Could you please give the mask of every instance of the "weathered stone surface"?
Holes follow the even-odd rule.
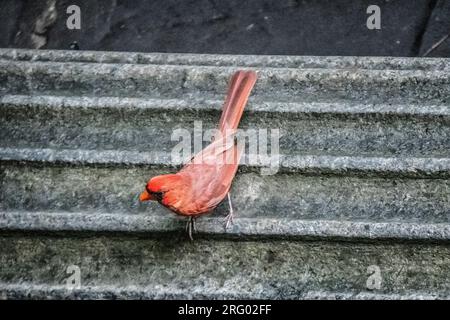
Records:
[[[448,59],[430,58],[426,59],[420,58],[408,58],[388,57],[326,56],[320,57],[316,56],[268,55],[229,55],[207,54],[190,54],[156,53],[122,52],[88,51],[43,50],[9,49],[2,48],[0,52],[0,58],[4,60],[23,61],[60,62],[109,63],[121,63],[167,65],[225,66],[257,67],[318,69],[322,68],[335,69],[406,70],[441,71],[450,70]]]
[[[448,179],[424,179],[307,175],[290,173],[262,176],[257,172],[243,172],[237,176],[232,191],[233,202],[239,217],[247,218],[290,219],[294,220],[313,219],[377,222],[401,222],[448,223],[450,218],[448,209],[449,203],[450,184]],[[155,203],[139,203],[137,198],[148,178],[159,173],[174,171],[165,167],[156,168],[123,166],[115,167],[54,166],[5,164],[0,167],[2,176],[0,209],[6,211],[20,210],[26,212],[30,211],[111,213],[124,214],[139,214],[165,217],[170,214],[166,209]],[[217,209],[214,216],[220,217],[226,213],[227,207]],[[344,237],[348,230],[341,230]],[[278,225],[273,223],[274,229]]]
[[[205,98],[216,97],[223,94],[226,89],[229,76],[239,65],[218,67],[187,65],[117,64],[61,63],[0,60],[0,80],[8,85],[0,92],[4,94],[82,95],[89,96],[127,96],[131,91],[134,97],[185,98],[200,94]],[[450,96],[450,82],[447,71],[398,70],[344,69],[339,70],[323,68],[312,69],[282,68],[255,68],[258,72],[258,83],[255,88],[254,99],[272,101],[275,95],[276,101],[291,102],[303,101],[314,102],[347,100],[369,104],[378,103],[424,103],[445,104]]]
[[[450,84],[448,59],[415,59],[193,55],[11,50],[0,50],[0,251],[0,296],[12,297],[83,298],[381,298],[449,298],[450,185]],[[198,219],[197,240],[190,244],[184,232],[185,220],[175,216],[156,203],[139,203],[137,197],[149,177],[178,169],[171,159],[171,133],[177,128],[193,129],[194,121],[201,120],[205,129],[214,128],[218,120],[227,80],[234,70],[243,67],[257,69],[260,78],[243,117],[242,128],[280,128],[280,166],[277,174],[265,176],[260,174],[261,164],[249,164],[244,160],[232,188],[232,197],[237,216],[236,223],[227,231],[222,227],[227,208],[224,203],[212,215]],[[80,265],[84,281],[81,289],[69,290],[64,284],[65,270],[69,264]],[[369,291],[365,287],[369,265],[378,265],[384,274],[381,290]],[[185,285],[189,279],[194,285],[189,291]]]
[[[34,96],[30,99],[26,96],[6,95],[0,99],[2,107],[0,144],[4,147],[42,148],[100,150],[123,150],[147,152],[169,152],[179,141],[172,141],[171,136],[174,130],[183,128],[193,133],[195,121],[201,121],[204,130],[215,128],[219,118],[222,101],[201,99],[194,97],[184,100],[105,98]],[[450,108],[446,104],[434,105],[351,104],[351,102],[333,103],[285,102],[268,102],[251,100],[240,125],[242,129],[254,129],[263,128],[280,130],[280,154],[292,156],[298,154],[340,156],[372,156],[447,157],[450,140]]]
[[[12,237],[5,236],[0,239],[0,279],[0,290],[10,297],[89,298],[212,298],[335,298],[341,296],[349,298],[395,298],[403,295],[408,298],[449,298],[450,286],[450,247],[441,245],[407,244],[367,244],[326,242],[248,241],[218,241],[211,239],[189,242],[183,237],[156,237],[152,239],[137,237],[74,237],[20,236],[16,235]],[[65,286],[68,275],[65,270],[72,265],[79,266],[82,289],[72,290]],[[368,267],[376,265],[379,269],[381,279],[379,289],[366,285],[369,277]],[[17,283],[13,287],[6,283]]]

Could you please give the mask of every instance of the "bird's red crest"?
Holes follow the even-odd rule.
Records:
[[[160,192],[165,192],[169,190],[173,184],[177,182],[180,178],[178,175],[174,174],[168,174],[166,175],[162,175],[154,177],[147,183],[147,189],[148,191],[153,193]]]

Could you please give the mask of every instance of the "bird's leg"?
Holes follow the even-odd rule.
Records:
[[[190,239],[191,241],[195,240],[193,239],[192,232],[196,233],[197,232],[195,220],[197,219],[194,217],[190,216],[186,226],[186,230],[188,233]]]
[[[186,229],[188,233],[190,240],[193,241],[192,230],[192,217],[189,217],[189,219],[186,226]]]
[[[186,232],[189,233],[190,223],[190,217],[187,221],[185,229]]]
[[[197,233],[196,222],[196,217],[192,217],[192,229],[194,233]]]
[[[230,192],[228,192],[227,197],[228,195],[229,213],[225,219],[225,228],[226,230],[229,226],[229,225],[234,223],[234,213],[231,201]]]

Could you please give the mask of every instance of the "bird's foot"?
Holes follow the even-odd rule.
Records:
[[[227,196],[228,196],[229,210],[229,214],[227,215],[225,219],[225,223],[224,228],[225,226],[225,232],[231,224],[234,224],[234,212],[233,207],[231,201],[230,193],[228,193]]]
[[[188,233],[190,240],[192,241],[194,240],[192,235],[193,231],[195,233],[197,233],[196,222],[195,224],[196,218],[190,216],[186,226],[186,230]]]
[[[225,223],[224,225],[226,231],[232,223],[233,225],[234,223],[234,214],[235,213],[231,212],[225,217]]]

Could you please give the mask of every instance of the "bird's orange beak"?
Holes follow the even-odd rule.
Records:
[[[152,196],[145,190],[140,194],[139,200],[142,202],[143,201],[153,200]]]

